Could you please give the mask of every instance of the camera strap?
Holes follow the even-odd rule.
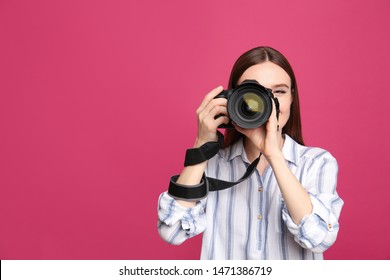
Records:
[[[176,182],[179,176],[180,175],[172,176],[171,178],[168,190],[168,194],[174,198],[189,201],[197,201],[206,197],[209,191],[218,191],[230,188],[248,179],[254,172],[260,160],[261,152],[258,158],[257,158],[247,167],[246,171],[240,179],[235,182],[231,182],[205,176],[204,173],[201,182],[197,185],[181,185]],[[224,138],[222,134],[217,130],[218,141],[207,142],[198,148],[188,149],[186,152],[186,156],[184,166],[189,166],[198,164],[210,159],[215,156],[222,147]],[[280,112],[278,98],[272,97],[275,103],[277,120],[279,120],[279,114]],[[279,124],[277,128],[279,131]]]
[[[169,185],[168,194],[175,198],[190,201],[197,201],[207,196],[208,191],[218,191],[227,189],[244,181],[252,175],[258,165],[261,155],[257,158],[248,166],[246,171],[240,179],[234,182],[231,182],[205,176],[204,174],[201,181],[198,185],[181,185],[176,182],[179,176],[180,175],[172,176]],[[217,130],[218,141],[208,142],[198,148],[188,149],[186,152],[184,166],[188,166],[195,165],[210,159],[216,155],[223,145],[223,135]]]

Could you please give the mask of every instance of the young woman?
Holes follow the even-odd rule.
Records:
[[[297,83],[292,69],[286,58],[278,51],[269,47],[258,47],[248,51],[239,57],[232,70],[228,88],[233,88],[246,80],[255,80],[263,86],[272,90],[280,105],[280,113],[277,119],[275,103],[270,117],[264,125],[253,129],[244,129],[234,124],[235,129],[226,129],[224,147],[213,158],[198,164],[185,167],[176,182],[181,185],[195,186],[200,183],[203,175],[228,181],[237,181],[245,172],[249,164],[261,154],[260,160],[254,173],[245,181],[227,189],[208,193],[206,198],[196,201],[181,200],[173,197],[166,192],[160,195],[158,213],[158,228],[160,236],[169,243],[180,244],[189,238],[203,232],[201,259],[323,259],[323,252],[335,242],[339,228],[338,220],[343,203],[336,191],[338,167],[336,160],[330,153],[322,149],[304,146],[302,135]],[[229,122],[225,98],[215,98],[224,88],[218,87],[207,94],[197,110],[198,131],[194,149],[208,142],[217,140],[217,127]]]

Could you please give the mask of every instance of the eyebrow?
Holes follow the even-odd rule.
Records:
[[[285,87],[289,88],[290,87],[286,84],[282,83],[281,84],[277,84],[272,86],[274,88],[281,87]]]

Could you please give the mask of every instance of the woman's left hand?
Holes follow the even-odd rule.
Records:
[[[269,158],[280,153],[280,149],[281,143],[278,142],[282,140],[281,135],[281,128],[279,128],[278,120],[276,116],[276,109],[275,102],[271,102],[273,103],[273,109],[270,117],[268,121],[262,126],[257,128],[251,129],[245,129],[240,127],[235,124],[233,124],[237,130],[248,138],[259,150],[266,158]]]

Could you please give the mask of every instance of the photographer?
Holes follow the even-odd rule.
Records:
[[[223,145],[216,155],[201,162],[188,164],[177,178],[171,180],[171,186],[168,192],[164,192],[159,198],[158,219],[158,228],[160,236],[166,241],[173,244],[180,244],[189,238],[203,232],[201,259],[323,259],[323,252],[335,242],[339,228],[338,220],[343,203],[336,191],[338,166],[331,154],[323,149],[304,146],[302,135],[297,83],[292,69],[286,58],[278,51],[269,47],[256,47],[240,56],[233,67],[229,83],[229,90],[241,86],[244,81],[255,81],[271,92],[272,97],[268,107],[270,113],[265,123],[257,127],[242,128],[232,117],[233,95],[221,95],[223,87],[217,87],[207,94],[197,110],[198,131],[193,151],[197,153],[208,143],[215,143],[218,139],[217,128],[230,125],[234,128],[227,128]],[[252,162],[256,164],[252,174],[231,187],[211,191],[212,178],[232,182],[239,180]],[[259,96],[259,100],[240,100],[249,108],[235,110],[253,110],[256,116],[262,114],[266,105]],[[200,190],[198,199],[189,196],[192,190]],[[188,155],[189,162],[193,161],[192,154]],[[253,115],[247,114],[249,122]]]

